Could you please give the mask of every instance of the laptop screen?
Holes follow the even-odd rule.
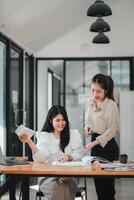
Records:
[[[2,152],[1,145],[0,148],[0,164],[6,164],[6,162],[4,156]]]

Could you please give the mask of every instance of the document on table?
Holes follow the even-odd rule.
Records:
[[[52,164],[54,166],[85,166],[85,162],[84,164],[82,161],[71,161],[63,162],[57,161],[53,161]]]
[[[101,163],[111,163],[111,162],[99,156],[93,156],[85,155],[87,156],[83,156],[82,160],[81,158],[82,162],[86,163],[86,162],[90,163],[97,160],[98,161]]]
[[[134,164],[129,164],[115,163],[102,163],[101,166],[101,168],[109,170],[123,170],[128,171],[133,170],[134,172]]]
[[[80,160],[82,161],[70,161],[64,162],[56,161],[52,162],[52,165],[57,166],[84,166],[91,165],[92,162],[96,160],[97,160],[103,163],[109,163],[109,161],[101,157],[95,156],[87,156],[89,155],[85,156]]]

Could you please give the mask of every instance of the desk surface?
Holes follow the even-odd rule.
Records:
[[[8,166],[0,165],[0,172],[3,174],[12,174],[27,175],[32,176],[30,175],[37,176],[41,176],[39,175],[46,176],[78,176],[93,177],[98,176],[96,177],[102,176],[106,176],[125,177],[134,177],[134,171],[108,171],[100,169],[101,168],[89,170],[85,170],[84,167],[72,167],[54,166],[50,165],[52,164],[36,163],[32,162],[29,164],[24,165],[20,165]]]

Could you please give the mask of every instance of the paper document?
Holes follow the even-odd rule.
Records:
[[[63,162],[57,161],[53,161],[52,164],[54,166],[85,166],[85,163],[81,162],[82,161],[71,161]]]
[[[81,160],[83,161],[81,162],[87,163],[85,162],[89,162],[89,163],[97,160],[98,161],[102,163],[109,163],[111,162],[101,157],[97,156],[84,156]]]
[[[102,168],[107,169],[120,170],[124,170],[129,171],[130,170],[134,170],[134,165],[133,164],[129,164],[115,163],[102,163],[101,166]]]
[[[24,134],[29,135],[31,137],[34,135],[35,131],[33,131],[33,130],[26,127],[22,124],[15,130],[15,132],[19,137],[23,135]]]

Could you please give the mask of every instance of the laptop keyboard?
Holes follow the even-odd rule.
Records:
[[[10,164],[8,165],[13,164],[18,164],[16,165],[21,164],[19,165],[24,164],[29,164],[29,162],[28,161],[16,160],[15,159],[11,160],[7,159],[6,162],[6,164]]]

